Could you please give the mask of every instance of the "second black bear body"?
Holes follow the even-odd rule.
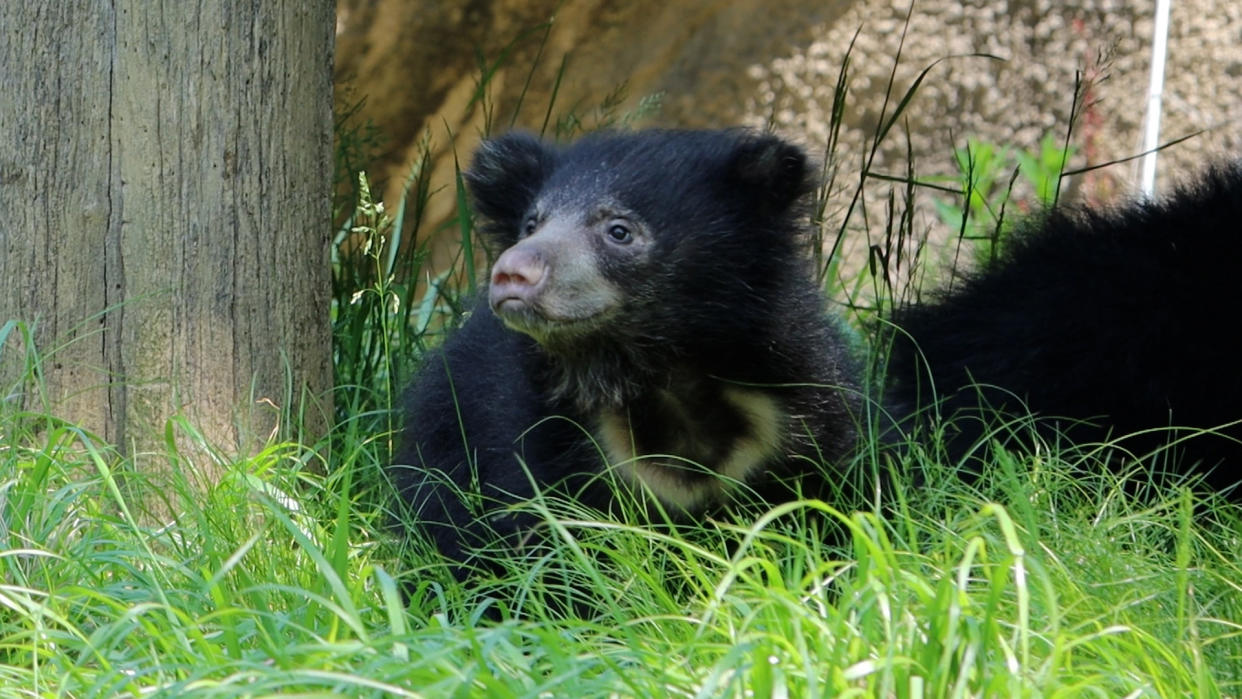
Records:
[[[1008,434],[991,431],[1003,416],[1031,412],[1074,443],[1113,443],[1152,468],[1177,474],[1200,471],[1211,488],[1226,490],[1242,480],[1242,344],[1239,340],[1242,288],[1233,277],[1242,261],[1242,170],[1214,169],[1160,201],[1139,201],[1114,209],[1052,211],[1019,229],[1001,258],[927,301],[897,313],[899,332],[890,357],[889,407],[900,415],[933,406],[947,423],[950,452],[954,456]]]

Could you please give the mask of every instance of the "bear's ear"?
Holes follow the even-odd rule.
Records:
[[[787,209],[802,197],[815,189],[816,183],[812,171],[811,163],[803,149],[771,134],[749,134],[739,142],[733,157],[731,168],[733,177],[766,213],[779,213]]]
[[[485,240],[499,250],[512,245],[518,239],[522,220],[554,165],[556,157],[555,151],[530,134],[515,132],[483,142],[474,155],[471,166],[463,175],[474,204],[475,211],[484,219],[479,229]]]

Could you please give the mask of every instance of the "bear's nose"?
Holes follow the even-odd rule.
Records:
[[[497,260],[492,269],[489,293],[489,303],[495,310],[508,302],[515,302],[519,305],[530,305],[533,297],[547,276],[548,266],[543,254],[537,249],[515,247],[504,252]]]
[[[537,286],[546,274],[547,265],[539,251],[530,249],[512,248],[501,255],[493,267],[491,281],[493,285],[500,284],[514,284],[532,286]]]

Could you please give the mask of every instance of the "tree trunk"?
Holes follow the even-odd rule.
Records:
[[[153,446],[170,415],[183,414],[217,447],[245,452],[276,429],[282,411],[295,417],[305,395],[321,402],[305,404],[309,415],[330,416],[329,240],[330,235],[332,0],[260,3],[222,0],[192,3],[121,0],[112,3],[69,1],[0,3],[0,234],[0,318],[32,322],[52,411],[129,450]],[[12,336],[0,355],[0,401],[19,370],[20,352]],[[43,409],[28,392],[24,405]]]

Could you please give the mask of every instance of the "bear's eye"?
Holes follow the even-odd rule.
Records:
[[[633,238],[630,228],[621,223],[613,222],[607,227],[607,235],[613,242],[623,244],[631,242]]]
[[[532,217],[526,220],[522,226],[521,235],[523,237],[529,237],[535,233],[537,226],[536,218]]]

